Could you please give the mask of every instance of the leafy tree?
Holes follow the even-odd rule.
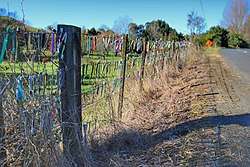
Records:
[[[190,41],[191,38],[189,34],[185,34],[184,37],[185,40]]]
[[[205,46],[208,39],[207,35],[208,34],[205,33],[201,34],[197,36],[193,36],[193,39],[192,39],[194,43],[198,46]]]
[[[174,41],[178,41],[179,40],[179,36],[176,30],[172,30],[169,34],[168,36],[168,40]]]
[[[183,41],[181,40],[185,40],[185,36],[181,33],[179,33],[178,36],[178,40]]]
[[[143,33],[143,36],[147,38],[149,40],[154,40],[152,41],[159,40],[182,40],[184,38],[182,34],[178,34],[178,32],[173,28],[168,25],[165,21],[161,20],[153,20],[155,21],[147,22],[145,25],[145,29]]]
[[[150,40],[156,40],[163,39],[165,37],[169,36],[170,32],[173,30],[165,21],[161,20],[157,20],[155,21],[149,22],[145,24],[147,34],[149,35]]]
[[[105,32],[111,29],[106,25],[104,24],[100,26],[98,30],[98,31],[103,32]]]
[[[153,22],[148,22],[145,24],[146,30],[146,34],[148,39],[151,40],[157,40],[159,37],[160,39],[159,34],[159,27],[156,22],[157,21],[151,21]]]
[[[136,39],[134,38],[138,38],[145,37],[145,30],[143,25],[138,25],[135,23],[130,23],[129,26],[129,35],[130,37]]]
[[[137,28],[137,37],[143,37],[145,33],[145,29],[144,25],[139,25]]]
[[[247,47],[247,43],[246,42],[243,38],[239,33],[231,32],[229,35],[229,39],[228,43],[229,47],[234,48],[238,48]]]
[[[114,34],[116,33],[112,30],[110,29],[105,32],[108,34]]]
[[[98,35],[98,33],[94,27],[92,28],[88,31],[89,36],[90,35]]]
[[[131,38],[136,38],[137,36],[138,27],[136,23],[131,23],[130,22],[129,27],[128,33]]]
[[[215,27],[211,27],[207,33],[207,38],[214,41],[216,45],[216,46],[223,47],[228,47],[228,36],[229,32],[225,29],[219,26],[213,26]]]

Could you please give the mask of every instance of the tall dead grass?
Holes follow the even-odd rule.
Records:
[[[91,135],[92,137],[90,141],[91,148],[102,155],[99,162],[102,161],[104,166],[106,165],[104,162],[113,164],[113,166],[127,166],[125,164],[119,163],[123,160],[114,155],[110,156],[109,153],[113,154],[116,151],[118,156],[120,151],[129,150],[142,149],[154,141],[150,137],[178,124],[178,123],[192,119],[192,101],[197,97],[191,93],[191,83],[197,81],[194,79],[199,78],[200,73],[196,73],[200,69],[204,70],[202,66],[198,67],[205,61],[201,51],[197,51],[193,46],[187,50],[186,55],[182,57],[177,61],[165,61],[163,66],[161,61],[157,62],[153,65],[146,67],[145,76],[143,80],[143,89],[140,88],[140,82],[134,78],[126,79],[125,93],[122,119],[117,119],[111,124],[106,125],[100,128]],[[114,160],[114,156],[119,159]]]

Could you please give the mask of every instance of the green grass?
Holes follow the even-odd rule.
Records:
[[[35,73],[44,72],[46,71],[48,75],[55,75],[57,72],[57,66],[54,64],[50,62],[45,64],[39,63],[28,63],[24,62],[12,63],[5,61],[1,64],[0,65],[0,74],[12,74],[14,73],[18,75],[19,74],[21,74],[22,69],[24,73],[30,74]]]
[[[44,67],[44,64],[35,62],[36,63],[28,62],[22,62],[12,63],[9,61],[5,61],[1,64],[0,65],[0,73],[6,72],[7,73],[13,73],[15,68],[17,74],[20,73],[22,68],[25,69],[23,70],[28,72],[26,73],[31,73],[31,72],[34,68],[34,71],[41,71]],[[101,63],[116,62],[118,62],[122,60],[122,58],[121,57],[109,55],[110,56],[105,57],[105,59],[100,55],[84,55],[82,58],[81,64]],[[45,64],[46,65],[46,69],[48,73],[48,74],[52,74],[57,68],[58,67],[54,64],[50,62],[49,62]]]
[[[206,48],[205,51],[206,54],[218,54],[221,48],[219,47],[212,47],[210,48]]]
[[[123,59],[119,56],[112,55],[108,55],[104,56],[99,54],[95,54],[93,55],[85,55],[82,57],[82,61],[85,63],[96,62],[111,62],[116,61],[120,61]]]
[[[119,63],[122,59],[122,57],[112,56],[112,55],[105,57],[105,59],[99,55],[89,55],[83,57],[81,62],[82,66],[85,65],[84,80],[83,78],[82,86],[81,91],[82,89],[82,93],[91,93],[94,85],[96,85],[100,84],[104,82],[109,82],[118,77],[122,74],[121,73],[122,66],[119,67]],[[24,70],[24,74],[31,74],[43,72],[46,72],[48,75],[53,76],[57,75],[58,67],[58,66],[50,62],[49,62],[45,64],[34,62],[36,63],[28,62],[24,62],[12,63],[8,61],[4,61],[0,66],[0,75],[11,75],[13,74],[20,75],[22,70],[23,72]],[[132,67],[132,59],[136,59],[135,64],[133,68],[128,68],[126,74],[130,74],[137,70],[140,66],[141,62],[139,57],[133,57],[133,55],[129,55],[127,63],[128,67]],[[105,67],[109,66],[108,74],[107,72],[106,74],[106,69]],[[99,69],[100,70],[96,70],[97,64]],[[57,85],[49,85],[53,87]],[[82,74],[82,68],[81,70],[81,76]],[[87,64],[88,68],[86,69]]]
[[[100,96],[100,95],[93,94],[96,90],[95,85],[101,85],[104,81],[108,83],[108,87],[112,87],[112,81],[120,76],[122,67],[117,67],[118,62],[122,61],[122,57],[118,57],[110,55],[105,57],[105,59],[100,55],[86,55],[82,57],[81,65],[85,64],[89,66],[86,71],[84,79],[81,86],[81,92],[88,97],[94,96],[94,100],[96,103],[84,107],[83,118],[84,122],[89,122],[90,129],[92,129],[96,126],[103,126],[111,121],[111,109],[109,103],[110,101],[107,100],[107,93]],[[26,74],[31,74],[34,72],[43,72],[45,68],[49,76],[56,76],[58,69],[58,67],[50,62],[46,63],[45,65],[40,63],[24,63],[26,62],[12,63],[6,61],[2,64],[0,64],[0,75],[17,73],[17,75],[21,73],[22,68]],[[133,55],[129,55],[127,61],[127,67],[128,67],[126,72],[127,76],[139,70],[141,65],[141,57]],[[48,95],[54,92],[57,93],[57,86],[54,82],[52,83],[48,83],[45,88],[41,85],[41,94]],[[117,83],[115,87],[115,92],[112,96],[112,99],[114,115],[117,116],[117,111],[118,95],[119,91],[117,91],[120,86]],[[105,64],[109,64],[109,73],[106,73],[104,68]],[[100,72],[96,71],[97,64],[99,64]],[[133,59],[136,59],[134,66],[132,66]],[[25,85],[26,92],[28,93],[28,89]],[[95,67],[92,73],[93,65]],[[91,71],[93,76],[91,78]],[[81,71],[82,74],[82,68]]]

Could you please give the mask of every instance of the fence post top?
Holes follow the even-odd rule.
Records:
[[[62,24],[58,24],[57,27],[58,28],[66,28],[79,29],[81,30],[81,28],[73,25]]]

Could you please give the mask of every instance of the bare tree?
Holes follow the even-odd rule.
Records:
[[[250,43],[250,15],[249,15],[245,23],[244,28],[244,36]]]
[[[195,34],[199,34],[203,32],[204,31],[206,26],[205,20],[206,19],[200,16],[197,16],[199,15],[195,12],[193,11],[187,15],[187,26],[190,31],[191,35]]]
[[[131,18],[127,16],[122,16],[124,17],[120,17],[116,20],[114,22],[113,28],[112,28],[114,32],[121,34],[126,34],[128,33],[129,25],[132,21],[132,19]]]
[[[228,6],[225,8],[224,13],[224,17],[223,24],[232,31],[238,33],[243,33],[244,29],[244,26],[247,20],[248,14],[248,5],[246,0],[230,0]]]

